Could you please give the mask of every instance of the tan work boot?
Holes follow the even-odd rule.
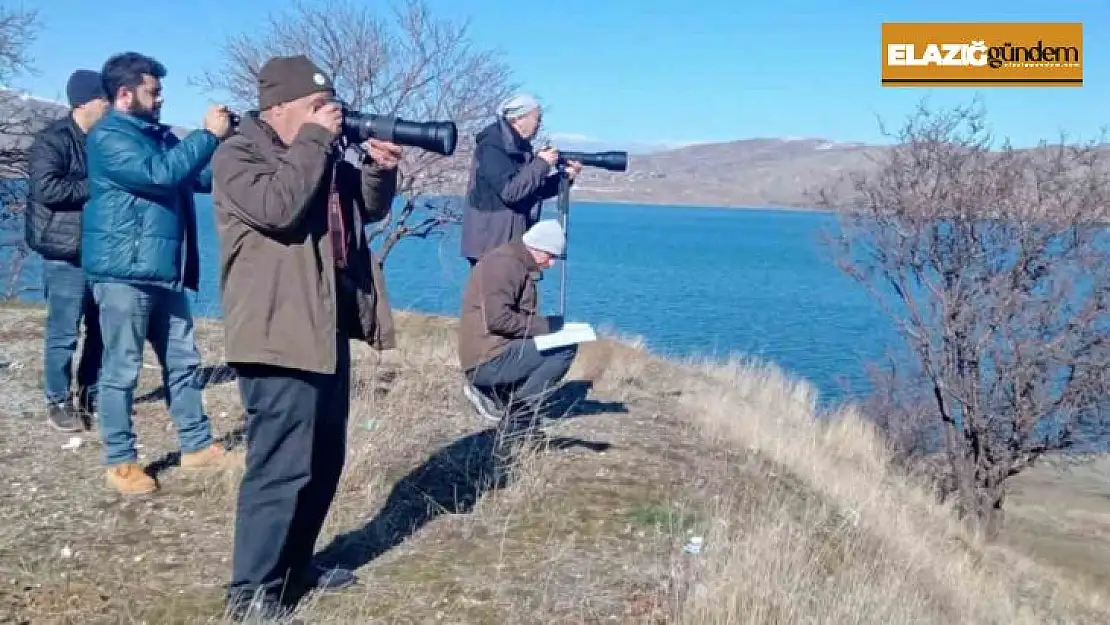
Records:
[[[107,469],[106,481],[108,486],[125,495],[139,495],[153,493],[158,487],[156,481],[146,473],[138,463],[125,463],[112,466]]]
[[[193,452],[181,454],[180,467],[184,469],[208,470],[215,470],[242,467],[244,463],[244,458],[242,454],[227,451],[220,443],[214,443],[206,448]]]

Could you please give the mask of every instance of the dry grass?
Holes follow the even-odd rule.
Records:
[[[935,505],[916,484],[892,471],[874,434],[848,411],[822,424],[814,419],[812,390],[764,366],[679,364],[656,359],[629,342],[606,341],[587,346],[570,375],[580,400],[568,416],[547,427],[557,446],[525,458],[520,480],[500,492],[477,492],[474,481],[490,435],[460,399],[451,319],[406,315],[401,319],[402,349],[383,356],[359,349],[345,476],[319,546],[323,560],[358,566],[363,584],[354,590],[308,599],[300,615],[315,623],[895,623],[1108,622],[1101,600],[1084,586],[1001,547],[983,548],[966,537],[947,510]],[[104,489],[94,435],[76,450],[61,450],[68,437],[45,428],[38,405],[42,311],[0,308],[0,360],[18,360],[23,367],[0,371],[0,384],[11,391],[0,404],[0,487],[5,503],[0,509],[0,622],[50,623],[218,623],[228,568],[236,474],[196,479],[173,470],[174,436],[161,401],[137,404],[136,425],[147,463],[166,459],[161,494],[126,502]],[[205,402],[220,433],[234,431],[241,415],[234,381],[216,379],[205,391]],[[207,363],[220,363],[220,330],[202,323],[199,334]],[[691,535],[705,536],[704,552],[692,556],[681,549]],[[143,391],[157,389],[157,368],[144,370]]]

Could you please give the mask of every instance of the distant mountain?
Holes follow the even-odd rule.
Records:
[[[40,123],[47,120],[56,119],[67,114],[70,108],[67,103],[37,97],[14,91],[0,89],[0,113],[6,120],[19,119],[31,119]],[[173,132],[179,136],[183,136],[192,129],[184,127],[172,126]],[[0,126],[4,125],[0,121]]]
[[[612,172],[591,168],[585,170],[573,193],[574,198],[583,199],[662,204],[807,208],[813,206],[813,199],[807,194],[832,183],[848,172],[873,166],[870,159],[889,148],[857,143],[836,143],[820,139],[788,139],[758,138],[719,143],[699,144],[643,155],[630,155],[627,172]]]
[[[819,139],[784,139],[764,138],[691,145],[662,151],[644,152],[651,147],[646,144],[619,147],[564,135],[555,143],[567,149],[598,151],[609,149],[624,149],[630,152],[628,171],[614,173],[587,167],[572,194],[573,199],[661,204],[733,206],[812,207],[813,201],[806,193],[833,181],[847,171],[870,166],[868,158],[887,148],[855,143],[835,143]],[[12,119],[20,111],[42,119],[63,116],[69,108],[63,103],[21,95],[10,91],[0,91],[0,113]],[[465,186],[465,168],[459,168],[446,192],[463,193]],[[173,127],[180,137],[191,130],[184,127]],[[0,136],[0,145],[11,141]]]

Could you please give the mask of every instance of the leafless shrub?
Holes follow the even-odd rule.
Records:
[[[30,99],[10,87],[16,80],[34,71],[29,49],[36,37],[39,26],[37,11],[0,6],[0,85],[5,86],[0,92],[0,298],[9,299],[19,295],[23,268],[30,254],[22,235],[22,226],[27,196],[26,182],[29,175],[27,154],[33,135],[44,126],[64,112],[64,108]]]
[[[841,213],[840,229],[831,239],[841,252],[841,269],[865,286],[896,323],[910,358],[909,368],[888,379],[888,406],[899,419],[920,421],[898,424],[903,432],[936,433],[944,459],[940,480],[972,527],[990,537],[998,530],[1007,479],[1026,469],[1045,453],[1074,448],[1106,415],[1110,363],[1108,295],[1110,291],[1110,234],[1107,229],[1110,183],[1101,144],[1042,143],[1035,149],[1019,150],[1006,143],[994,151],[981,107],[975,104],[935,113],[922,104],[895,136],[896,146],[881,156],[874,169],[851,176],[851,199]],[[825,194],[824,206],[844,205],[844,199]],[[902,451],[921,454],[911,446]]]
[[[269,56],[305,53],[333,77],[338,96],[354,109],[397,116],[416,121],[453,120],[459,128],[459,141],[455,155],[447,157],[413,148],[405,149],[400,192],[405,197],[405,206],[375,227],[370,238],[384,237],[378,253],[382,263],[399,240],[410,237],[425,238],[442,233],[443,227],[461,221],[461,208],[456,201],[432,200],[429,196],[454,194],[465,184],[474,135],[490,120],[497,103],[512,91],[508,68],[492,51],[475,49],[469,38],[468,25],[434,17],[423,0],[401,0],[385,12],[342,0],[329,0],[318,6],[295,2],[289,11],[273,15],[258,33],[233,36],[224,44],[222,66],[204,73],[196,82],[209,91],[227,93],[233,106],[252,109],[257,103],[257,72]]]

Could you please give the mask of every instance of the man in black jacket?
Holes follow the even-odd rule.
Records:
[[[498,107],[497,118],[477,135],[466,204],[462,221],[461,252],[472,268],[484,253],[519,237],[540,219],[540,202],[558,194],[558,177],[551,175],[559,159],[559,152],[551,146],[533,152],[531,141],[537,134],[542,121],[542,109],[534,97],[527,94],[519,94],[508,99]],[[572,161],[566,164],[568,179],[572,182],[582,167],[580,163]]]
[[[89,196],[85,146],[87,132],[108,110],[108,102],[104,94],[99,73],[91,70],[76,70],[66,85],[71,114],[50,124],[34,137],[29,153],[30,184],[25,229],[27,245],[43,257],[43,286],[47,309],[44,362],[44,388],[48,422],[60,431],[78,431],[84,428],[83,420],[96,412],[96,392],[103,348],[96,305],[80,264],[80,251],[82,211]],[[76,405],[71,394],[71,368],[82,317],[85,323],[85,342],[77,372]]]

